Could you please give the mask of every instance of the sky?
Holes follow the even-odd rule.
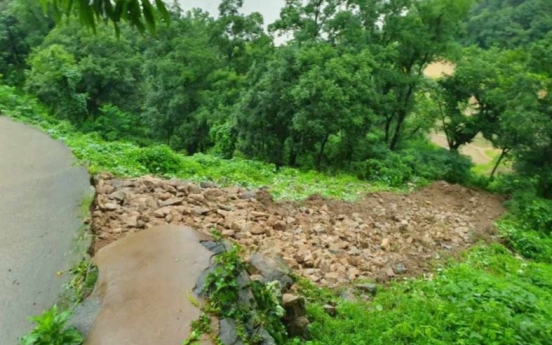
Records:
[[[279,16],[281,8],[285,5],[285,0],[244,0],[243,13],[260,12],[263,16],[265,25],[269,24],[275,21]],[[218,14],[218,6],[221,1],[219,0],[179,0],[180,3],[183,9],[186,10],[196,7],[202,8],[214,16]]]

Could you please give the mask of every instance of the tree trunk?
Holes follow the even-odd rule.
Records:
[[[491,180],[494,179],[494,176],[502,160],[504,159],[508,152],[508,149],[503,149],[499,158],[494,166],[494,167],[491,173],[490,178]]]
[[[329,138],[329,134],[327,134],[322,141],[320,149],[316,159],[316,167],[317,171],[320,171],[321,166],[321,162],[324,151]]]
[[[294,167],[296,166],[297,156],[297,152],[294,148],[293,145],[290,149],[290,151],[288,161],[288,165],[292,167]]]
[[[401,110],[401,113],[398,118],[397,121],[395,128],[395,131],[389,147],[393,152],[395,150],[400,138],[400,133],[402,129],[402,125],[404,121],[405,117]]]
[[[389,144],[389,139],[390,135],[389,135],[392,119],[393,118],[386,118],[385,127],[385,143],[388,144]]]

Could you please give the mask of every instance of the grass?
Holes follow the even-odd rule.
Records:
[[[472,169],[475,174],[487,177],[490,175],[501,153],[494,149],[489,149],[484,152],[492,160],[485,164],[475,164]],[[497,169],[497,173],[503,173],[510,171],[507,160],[503,160]]]
[[[313,171],[301,171],[290,168],[284,168],[277,171],[275,165],[236,158],[227,160],[213,156],[200,154],[189,156],[176,153],[163,146],[141,147],[131,142],[107,142],[95,133],[81,133],[67,121],[60,121],[49,116],[47,110],[33,98],[19,93],[16,89],[0,85],[0,112],[14,119],[37,127],[55,138],[63,141],[73,152],[80,162],[86,165],[91,173],[109,172],[122,177],[136,177],[148,174],[159,175],[169,178],[179,178],[198,182],[208,180],[216,182],[222,186],[237,185],[249,188],[268,187],[276,199],[299,200],[317,193],[323,196],[348,200],[352,200],[368,192],[393,189],[382,183],[368,183],[353,176],[343,174],[333,176]]]
[[[430,344],[440,345],[457,344],[526,344],[537,345],[552,344],[552,266],[533,262],[514,256],[501,244],[478,246],[465,254],[462,262],[452,262],[432,279],[416,279],[394,284],[384,289],[368,302],[349,303],[338,302],[338,313],[336,317],[327,316],[323,308],[324,303],[339,301],[330,291],[318,289],[309,284],[302,284],[303,293],[310,297],[309,317],[313,322],[311,330],[314,339],[308,343],[312,345],[333,344],[347,345]]]

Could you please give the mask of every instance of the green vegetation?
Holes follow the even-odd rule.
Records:
[[[551,344],[552,247],[552,27],[550,2],[542,0],[361,0],[287,1],[278,20],[265,33],[261,14],[240,14],[241,0],[222,0],[218,18],[196,9],[185,13],[176,5],[169,11],[171,26],[157,25],[156,36],[138,35],[131,27],[144,31],[168,19],[147,5],[140,11],[108,13],[107,19],[116,23],[116,31],[99,23],[93,32],[72,21],[56,26],[31,0],[0,0],[0,112],[38,127],[67,144],[92,173],[107,171],[119,176],[155,175],[253,188],[267,186],[277,198],[300,199],[314,193],[349,200],[374,189],[402,189],[439,179],[484,188],[509,196],[509,213],[499,224],[503,244],[481,244],[457,260],[436,269],[432,276],[392,284],[367,302],[341,303],[332,292],[304,284],[304,292],[310,299],[310,316],[313,321],[311,344]],[[225,269],[209,279],[218,289],[211,303],[212,313],[241,315],[230,301],[235,301],[234,268],[241,267],[236,252],[224,262]],[[458,151],[481,136],[501,152],[490,166],[476,167]],[[274,335],[281,335],[272,293],[260,286],[256,294],[268,319],[261,320]],[[455,74],[430,81],[422,73],[430,63],[447,59],[455,64]],[[91,268],[84,264],[76,267],[75,290],[86,291]],[[85,24],[92,25],[104,2],[95,7],[74,7]],[[48,14],[71,13],[69,0],[45,1]],[[449,149],[438,149],[428,141],[432,130],[445,133]],[[338,315],[333,318],[323,312],[324,303],[338,303]],[[196,336],[210,328],[205,315],[195,324]],[[274,37],[284,33],[291,39],[277,46]],[[510,169],[506,175],[495,169],[505,162]]]
[[[77,330],[65,327],[70,317],[70,311],[59,311],[56,305],[52,307],[52,308],[44,312],[41,316],[33,317],[32,319],[36,326],[32,332],[22,338],[21,345],[79,345],[84,341],[81,335]]]
[[[379,293],[371,301],[355,303],[338,302],[338,314],[334,319],[324,312],[323,304],[338,299],[328,292],[321,294],[319,290],[305,283],[304,293],[311,296],[310,315],[314,322],[312,326],[313,344],[506,344],[549,344],[552,340],[552,313],[549,306],[552,301],[552,266],[525,260],[514,256],[501,245],[478,246],[465,254],[461,263],[452,262],[433,278],[412,280],[393,284]]]
[[[494,46],[507,49],[525,47],[536,41],[542,39],[546,34],[552,30],[552,2],[545,0],[479,0],[476,5],[472,8],[467,24],[467,32],[463,42],[467,45],[474,44],[486,49],[490,48]]]
[[[281,320],[285,313],[281,303],[281,295],[279,283],[275,282],[267,284],[257,281],[244,280],[243,275],[246,274],[247,264],[242,261],[239,247],[235,245],[228,250],[216,255],[214,269],[207,275],[203,288],[203,292],[208,299],[206,304],[203,308],[203,315],[192,326],[193,331],[184,344],[189,345],[193,344],[200,339],[203,334],[210,334],[209,315],[216,316],[219,320],[226,319],[235,320],[238,338],[246,345],[259,344],[262,340],[259,335],[252,334],[247,329],[262,327],[273,337],[277,344],[284,344],[287,339],[286,330]],[[254,301],[248,301],[244,300],[243,294],[250,289]],[[224,246],[221,235],[215,232],[214,235],[220,245]]]
[[[14,88],[0,85],[0,110],[5,114],[40,128],[55,138],[62,140],[71,148],[76,157],[86,164],[91,173],[107,171],[119,176],[133,177],[148,174],[154,174],[169,177],[175,177],[197,181],[212,180],[224,185],[240,185],[251,188],[269,186],[275,197],[291,200],[303,199],[317,193],[325,196],[351,200],[367,192],[375,190],[389,189],[386,184],[376,184],[370,185],[352,176],[344,174],[328,175],[313,171],[304,172],[291,168],[283,168],[279,170],[274,165],[237,158],[226,160],[215,156],[199,154],[192,156],[186,156],[176,153],[165,146],[159,145],[143,147],[131,142],[107,141],[96,133],[82,133],[67,121],[61,121],[47,115],[46,111],[34,98],[18,94]]]

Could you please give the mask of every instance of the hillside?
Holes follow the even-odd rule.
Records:
[[[551,36],[545,1],[471,1],[467,0],[373,1],[374,7],[363,1],[288,1],[276,21],[266,24],[259,13],[241,13],[241,1],[223,0],[217,17],[198,10],[169,9],[170,25],[158,25],[155,31],[131,26],[134,14],[114,27],[99,24],[94,31],[72,19],[60,26],[29,0],[0,1],[0,113],[40,129],[64,143],[93,176],[96,193],[87,222],[94,239],[91,254],[111,243],[159,225],[188,225],[213,236],[227,249],[215,262],[221,265],[207,280],[216,286],[190,329],[189,345],[207,334],[217,339],[216,327],[209,325],[209,315],[236,323],[239,330],[233,343],[261,344],[247,323],[246,314],[262,315],[257,322],[278,345],[421,344],[552,344],[552,238],[552,103]],[[307,332],[294,333],[282,310],[284,301],[272,281],[260,283],[253,274],[253,305],[239,300],[237,271],[252,252],[282,257],[295,280],[291,293],[306,306]],[[72,305],[81,303],[95,284],[87,279],[97,274],[89,258],[74,269]],[[162,11],[147,19],[163,23],[167,19]],[[181,297],[200,308],[191,294]],[[526,18],[533,9],[540,15]],[[284,34],[286,42],[275,41]]]

